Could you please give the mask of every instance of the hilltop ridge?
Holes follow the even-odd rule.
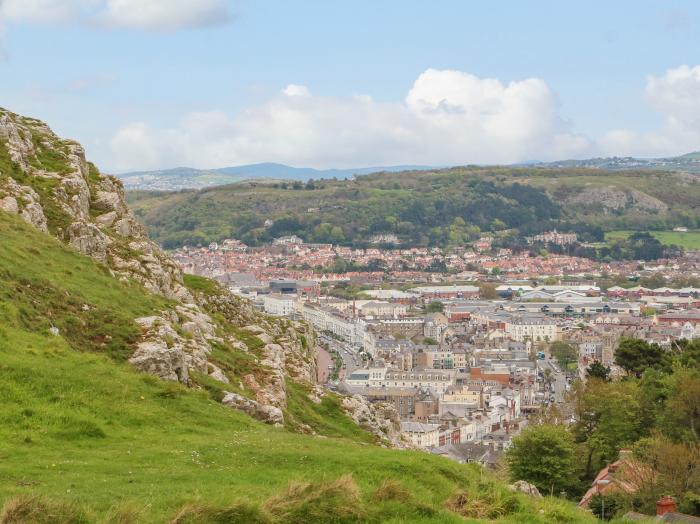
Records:
[[[300,183],[251,181],[199,190],[186,190],[178,192],[128,192],[127,197],[136,215],[146,226],[153,239],[168,249],[185,245],[206,244],[228,238],[235,238],[254,246],[284,235],[297,235],[306,241],[364,247],[389,234],[405,247],[462,245],[479,238],[481,233],[495,234],[513,244],[527,236],[554,229],[578,232],[584,241],[601,241],[605,230],[671,229],[677,226],[696,227],[700,224],[700,177],[686,173],[652,170],[614,170],[562,167],[462,167],[397,173],[378,173],[357,177],[353,180],[318,180],[304,184]]]

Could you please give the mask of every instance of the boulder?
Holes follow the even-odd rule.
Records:
[[[523,493],[530,496],[537,498],[543,498],[536,486],[523,480],[519,480],[508,486],[511,492]]]
[[[281,409],[273,406],[262,404],[256,401],[235,393],[228,392],[224,392],[225,394],[221,402],[225,405],[242,411],[254,418],[263,422],[270,424],[280,425],[284,423],[284,415]]]

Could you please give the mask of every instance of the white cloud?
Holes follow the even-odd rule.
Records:
[[[99,0],[5,0],[0,3],[0,19],[13,23],[33,23],[48,24],[61,23],[73,20],[87,10],[99,4]]]
[[[686,64],[667,70],[663,76],[652,76],[648,77],[644,94],[651,106],[663,116],[664,124],[660,129],[646,133],[640,133],[625,129],[609,131],[601,141],[601,148],[609,154],[653,156],[667,156],[680,154],[700,149],[700,84],[700,66],[691,67]]]
[[[290,84],[281,92],[288,96],[310,96],[310,92],[306,86],[294,84]]]
[[[186,28],[209,26],[224,23],[231,19],[226,0],[107,0],[104,11],[98,16],[100,20],[111,26],[152,30],[176,30]]]
[[[0,21],[19,24],[99,23],[106,26],[147,30],[166,31],[214,25],[227,22],[231,19],[227,0],[0,0]]]
[[[377,102],[365,95],[340,98],[313,96],[305,86],[289,85],[277,96],[260,105],[251,107],[232,117],[220,112],[190,114],[175,128],[158,130],[142,128],[143,136],[131,135],[133,140],[126,140],[124,130],[132,130],[131,125],[119,131],[112,142],[113,166],[117,171],[142,167],[136,160],[147,156],[149,167],[183,165],[209,167],[266,161],[321,167],[336,166],[382,165],[404,163],[444,164],[503,163],[532,159],[550,159],[574,156],[587,152],[591,145],[586,138],[571,132],[570,127],[559,115],[556,97],[541,79],[528,79],[504,84],[494,79],[483,79],[458,71],[441,71],[430,69],[419,76],[403,102]],[[137,153],[145,147],[155,147],[157,152]]]

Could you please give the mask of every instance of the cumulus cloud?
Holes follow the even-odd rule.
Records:
[[[158,148],[158,153],[148,153],[149,167],[185,164],[208,167],[267,161],[319,167],[413,163],[436,164],[503,163],[532,159],[551,159],[581,155],[591,147],[589,140],[572,132],[568,123],[559,115],[557,99],[544,81],[534,78],[504,84],[495,79],[481,78],[459,71],[429,69],[418,77],[402,102],[376,102],[367,95],[344,97],[315,96],[304,86],[292,84],[263,104],[251,107],[234,116],[220,112],[196,113],[185,116],[178,127],[167,129],[148,129],[146,136],[125,140],[124,131],[131,129],[131,124],[118,131],[111,145],[116,169],[124,170],[142,166],[134,161],[146,155],[136,153],[146,144]]]
[[[3,0],[0,4],[0,19],[13,23],[33,23],[48,24],[61,23],[73,20],[89,9],[99,5],[99,0]]]
[[[700,106],[697,101],[700,100],[700,66],[691,67],[687,65],[681,66],[667,70],[665,75],[648,77],[644,93],[646,99],[652,107],[664,117],[664,125],[659,129],[645,134],[625,129],[609,131],[601,141],[601,147],[606,153],[621,155],[668,156],[699,150],[700,146]]]

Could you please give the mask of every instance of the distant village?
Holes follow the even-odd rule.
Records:
[[[402,433],[416,446],[454,460],[492,466],[531,418],[552,407],[562,406],[574,377],[585,380],[587,367],[597,361],[615,375],[614,352],[621,337],[640,338],[669,348],[676,340],[700,338],[700,287],[663,285],[648,288],[637,283],[644,278],[663,283],[700,276],[700,252],[687,252],[682,258],[642,263],[636,261],[603,263],[570,256],[554,255],[538,256],[516,255],[505,249],[492,250],[489,236],[467,248],[447,251],[428,248],[400,249],[354,249],[327,244],[307,244],[295,236],[279,238],[269,245],[253,249],[233,239],[203,247],[178,249],[172,255],[187,272],[214,278],[234,292],[249,299],[268,314],[307,322],[315,327],[322,348],[318,362],[319,380],[332,389],[395,405],[402,420]],[[560,243],[575,242],[575,234],[550,232],[532,240]],[[552,349],[559,342],[574,350],[569,362],[553,356]],[[369,270],[331,271],[338,260]],[[601,287],[598,282],[613,275],[624,284]]]

